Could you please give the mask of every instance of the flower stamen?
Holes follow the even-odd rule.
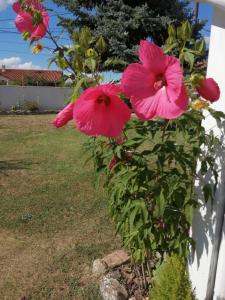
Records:
[[[110,103],[110,97],[109,97],[106,95],[101,95],[97,98],[97,101],[99,104],[104,103],[107,107]]]
[[[165,77],[161,74],[160,74],[156,76],[156,79],[154,85],[154,89],[157,90],[158,90],[167,85],[167,83]]]

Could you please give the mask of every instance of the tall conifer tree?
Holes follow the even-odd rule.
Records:
[[[75,29],[79,28],[83,26],[88,26],[96,36],[102,35],[109,45],[107,55],[111,57],[117,57],[126,61],[131,62],[137,58],[137,49],[140,39],[149,39],[160,45],[164,43],[167,37],[167,26],[172,23],[178,24],[185,20],[189,20],[192,24],[194,20],[193,10],[189,7],[190,1],[168,0],[152,0],[148,1],[138,0],[105,0],[101,1],[97,0],[52,0],[59,6],[63,6],[75,16],[71,19],[60,17],[60,24],[71,33]],[[201,23],[198,25],[197,34],[204,25]]]

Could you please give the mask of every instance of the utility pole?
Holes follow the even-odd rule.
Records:
[[[194,25],[197,26],[198,22],[199,8],[199,2],[197,1],[195,2],[194,17]]]

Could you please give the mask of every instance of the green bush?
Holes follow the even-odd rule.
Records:
[[[192,291],[192,288],[187,271],[186,265],[184,259],[174,255],[175,256],[168,257],[157,270],[155,273],[153,287],[150,293],[150,299],[153,300],[194,300],[195,297]]]
[[[39,110],[39,105],[37,101],[33,100],[25,100],[23,106],[24,110],[27,111],[34,112],[38,112]]]

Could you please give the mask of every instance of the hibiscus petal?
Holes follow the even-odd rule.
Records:
[[[90,136],[96,136],[100,135],[109,137],[114,138],[118,136],[122,133],[123,128],[125,124],[130,118],[131,113],[128,107],[120,98],[115,95],[110,95],[110,102],[108,106],[103,103],[99,104],[96,100],[100,95],[109,95],[113,88],[114,87],[109,87],[109,91],[104,85],[102,91],[100,87],[92,88],[85,91],[77,101],[74,106],[74,110],[73,115],[74,119],[79,130]]]
[[[135,64],[130,64],[125,70],[123,73],[122,78],[122,82],[121,87],[124,94],[128,97],[133,97],[137,99],[141,99],[150,96],[155,95],[156,91],[153,86],[154,84],[154,75],[145,68],[140,64],[134,63]]]
[[[119,85],[111,84],[104,84],[102,85],[101,86],[100,84],[99,89],[103,92],[108,95],[119,95],[117,94],[121,93],[121,87],[120,89]],[[97,88],[98,90],[98,87],[96,87]]]
[[[36,26],[35,27],[31,35],[31,39],[34,38],[40,39],[45,36],[47,29],[42,23]]]
[[[204,78],[201,82],[200,80],[200,86],[197,86],[196,89],[197,91],[202,97],[211,102],[213,102],[217,101],[220,97],[220,89],[218,85],[213,78],[209,78],[205,79]]]
[[[12,7],[14,11],[18,14],[21,12],[21,8],[19,3],[18,2],[14,2],[16,3],[13,3]]]
[[[160,89],[154,96],[146,98],[141,100],[131,99],[132,106],[136,114],[140,119],[145,120],[150,120],[156,117],[159,117],[168,119],[172,119],[176,118],[182,114],[186,110],[188,103],[188,98],[185,87],[183,86],[180,94],[176,102],[170,102],[167,92],[166,88]]]
[[[15,23],[16,27],[19,32],[32,32],[33,30],[33,25],[32,16],[29,14],[24,12],[22,13],[17,15],[16,20],[15,18]]]
[[[180,64],[180,61],[176,58],[172,56],[167,56],[167,66],[165,72],[165,77],[167,85],[167,93],[170,100],[172,102],[176,101],[179,96],[181,92],[182,84],[182,80],[183,76],[182,71]]]
[[[164,53],[162,49],[156,45],[152,43],[147,41],[141,40],[140,45],[138,51],[139,57],[144,67],[148,69],[152,72],[156,74],[159,74],[164,73],[167,63],[167,57]]]
[[[170,100],[166,89],[161,90],[160,100],[159,98],[158,100],[158,104],[156,112],[156,116],[167,119],[174,119],[182,115],[187,108],[188,104],[188,98],[185,86],[183,84],[181,90],[179,97],[175,102],[171,102]]]
[[[43,18],[41,23],[35,26],[35,27],[31,35],[31,38],[35,38],[40,39],[45,36],[48,29],[49,19],[49,15],[46,13],[48,12],[42,11],[42,16]]]
[[[57,128],[61,127],[65,125],[71,120],[73,119],[73,113],[74,103],[71,103],[67,105],[63,110],[59,112],[55,119],[53,120],[52,124]]]
[[[145,121],[148,120],[153,119],[156,115],[158,104],[160,100],[161,89],[160,91],[156,92],[154,96],[152,96],[142,99],[137,99],[133,97],[131,97],[131,101],[132,107],[136,115],[141,119]]]
[[[15,24],[19,32],[29,32],[31,35],[31,39],[34,38],[40,39],[41,38],[46,34],[48,27],[49,20],[49,16],[47,12],[44,9],[40,2],[39,2],[32,0],[31,1],[27,0],[27,5],[28,5],[32,8],[41,12],[43,18],[40,24],[33,26],[33,19],[31,14],[27,12],[22,10],[20,5],[18,1],[17,2],[13,4],[13,8],[16,13],[18,14],[15,21]]]
[[[49,21],[50,17],[49,19],[49,16],[47,12],[43,10],[42,13],[43,21],[42,19],[43,24],[46,28],[47,29],[48,29]]]

